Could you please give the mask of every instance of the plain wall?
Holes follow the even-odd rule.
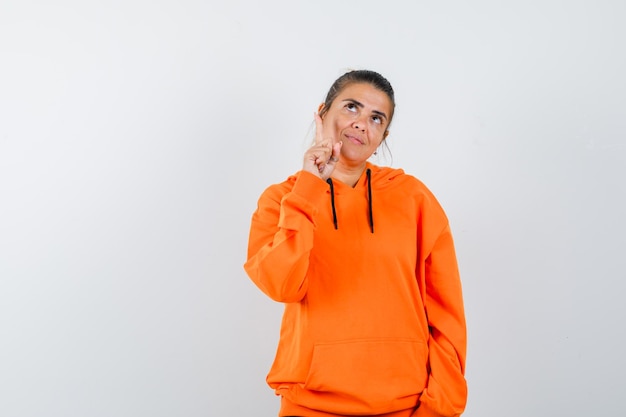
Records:
[[[273,416],[279,401],[264,383],[277,342],[282,306],[266,298],[243,273],[250,216],[263,189],[297,171],[311,136],[312,116],[333,80],[348,69],[365,68],[382,72],[396,88],[397,110],[388,139],[392,154],[374,162],[399,167],[423,180],[439,198],[451,220],[463,280],[469,335],[467,374],[470,395],[465,417],[623,414],[626,274],[626,186],[626,4],[623,0],[569,1],[264,1],[30,1],[2,0],[0,8],[0,415],[10,417],[53,416]]]

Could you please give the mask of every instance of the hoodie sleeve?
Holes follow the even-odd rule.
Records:
[[[438,236],[426,259],[424,268],[425,304],[430,332],[429,345],[429,355],[430,373],[427,387],[421,395],[420,405],[411,417],[455,417],[460,415],[465,408],[467,396],[467,385],[464,377],[466,350],[466,329],[461,284],[451,231],[447,222],[444,229]]]
[[[307,282],[306,277],[309,264],[309,255],[313,245],[318,207],[326,201],[327,183],[307,172],[300,172],[291,190],[285,194],[279,186],[270,187],[260,196],[257,209],[252,217],[248,246],[248,258],[243,267],[251,279],[265,294],[276,301],[289,303],[301,300],[307,291]]]

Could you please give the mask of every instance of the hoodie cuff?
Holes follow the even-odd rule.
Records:
[[[323,200],[325,195],[329,188],[328,184],[325,181],[309,172],[305,171],[301,171],[298,176],[295,182],[291,192],[303,197],[308,201]]]
[[[329,188],[327,183],[309,172],[301,171],[298,176],[292,190],[284,196],[281,202],[281,210],[278,226],[284,228],[294,230],[299,230],[302,224],[303,216],[315,226],[315,218],[318,212],[318,208],[327,200],[327,192]]]

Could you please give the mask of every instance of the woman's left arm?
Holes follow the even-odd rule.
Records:
[[[467,337],[461,284],[451,231],[448,224],[439,235],[426,259],[424,268],[425,304],[430,332],[429,344],[429,354],[430,372],[428,384],[420,399],[420,405],[412,417],[457,417],[464,411],[467,398],[467,385],[464,377]]]

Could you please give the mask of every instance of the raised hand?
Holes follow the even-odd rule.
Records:
[[[314,113],[316,128],[315,144],[304,153],[303,170],[313,174],[324,180],[328,179],[331,175],[338,161],[342,145],[341,141],[336,143],[335,138],[325,133],[323,122],[318,113]]]

